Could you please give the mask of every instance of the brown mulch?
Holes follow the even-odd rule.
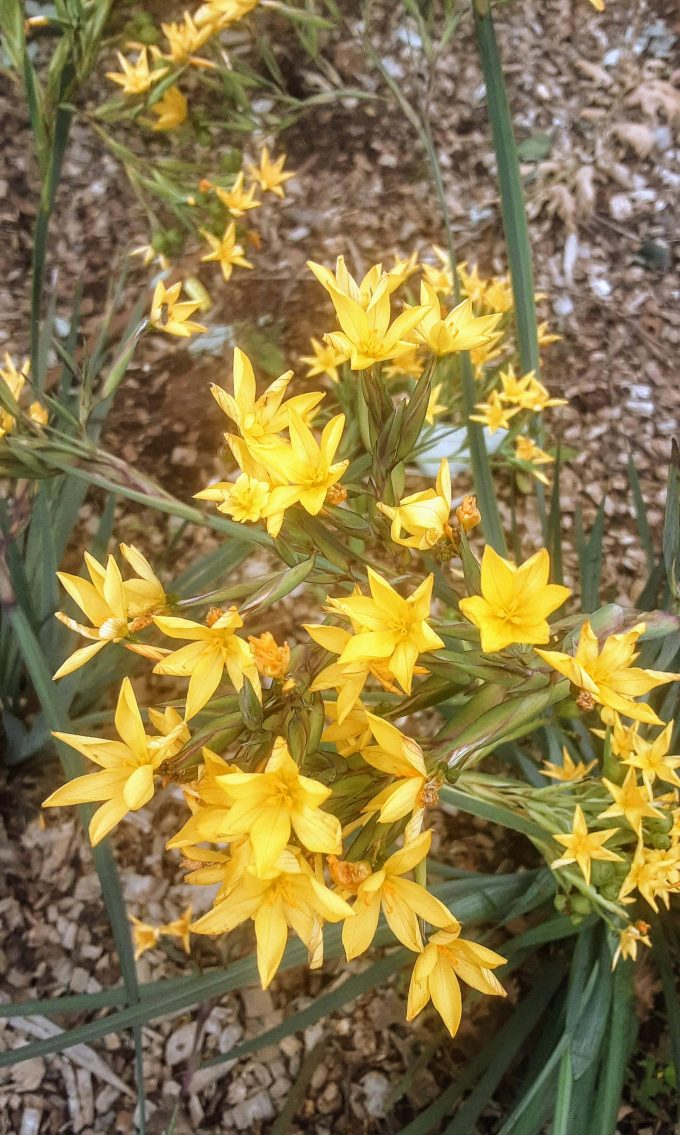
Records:
[[[678,433],[680,390],[672,361],[679,345],[677,207],[680,167],[676,129],[680,111],[676,11],[664,0],[611,0],[605,15],[596,17],[585,0],[527,0],[499,8],[497,22],[518,137],[522,141],[537,290],[546,294],[540,310],[564,339],[545,351],[544,381],[569,404],[549,419],[564,445],[575,452],[564,473],[563,516],[568,531],[580,509],[588,526],[606,491],[605,596],[630,601],[645,574],[625,468],[632,452],[656,538],[660,532],[670,439]],[[381,98],[343,99],[307,112],[282,140],[299,175],[289,186],[286,203],[269,210],[255,271],[238,273],[227,286],[204,265],[199,273],[214,297],[208,324],[230,326],[232,339],[245,344],[255,325],[262,340],[274,340],[285,361],[307,351],[308,336],[328,330],[331,310],[304,265],[308,257],[328,264],[341,252],[360,271],[375,261],[444,241],[423,155],[411,129],[391,102]],[[196,1019],[189,1015],[154,1022],[143,1032],[151,1133],[164,1132],[181,1097],[175,1132],[267,1131],[291,1090],[300,1092],[294,1132],[396,1132],[449,1082],[488,1026],[489,1017],[470,1021],[454,1046],[442,1042],[433,1016],[414,1027],[404,1025],[404,982],[400,979],[333,1019],[200,1081],[186,1070],[197,1043]],[[9,1000],[99,989],[119,981],[113,946],[90,856],[75,817],[64,811],[43,826],[36,810],[50,779],[30,771],[3,785],[1,804],[7,827],[0,834],[4,886],[0,896],[2,998]],[[185,500],[218,471],[221,417],[206,387],[229,379],[224,345],[213,355],[152,336],[144,342],[117,397],[102,443]],[[78,280],[83,280],[85,329],[94,327],[124,250],[145,242],[148,234],[123,174],[82,123],[76,123],[55,213],[49,277],[64,321]],[[490,272],[507,270],[482,86],[469,26],[464,22],[437,67],[431,115],[460,256]],[[134,1108],[131,1038],[125,1033],[77,1052],[17,1066],[0,1077],[0,1134],[131,1132]],[[2,78],[0,129],[4,160],[0,178],[0,348],[24,353],[27,346],[31,233],[35,212],[35,178],[24,111],[9,80]],[[131,911],[155,923],[176,917],[197,892],[182,883],[178,859],[162,851],[177,823],[178,801],[166,798],[120,827],[114,842]],[[272,1025],[342,977],[345,967],[331,962],[321,978],[297,971],[265,993],[251,988],[222,998],[201,1023],[199,1042],[204,1056],[222,1052]],[[351,15],[323,50],[326,81],[377,94],[381,84],[360,50]],[[371,37],[385,65],[411,96],[419,91],[410,44],[411,26],[377,4]],[[499,870],[498,847],[481,824],[456,833],[441,818],[437,822],[442,847],[460,866]],[[121,507],[118,534],[160,551],[170,528],[147,510]],[[181,952],[156,950],[139,960],[141,982],[189,972]],[[52,1023],[0,1020],[0,1048],[44,1036]],[[281,46],[281,64],[300,94],[315,89],[312,66],[299,73],[291,46]],[[148,282],[139,267],[130,278],[130,299]],[[633,1112],[630,1131],[662,1131]],[[527,548],[535,541],[535,521],[527,508]],[[96,520],[96,497],[82,519],[86,530]],[[511,846],[503,870],[519,852]]]

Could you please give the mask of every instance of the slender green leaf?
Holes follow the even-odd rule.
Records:
[[[617,1127],[617,1120],[628,1061],[637,1026],[634,1010],[634,985],[633,981],[634,967],[630,961],[620,961],[614,973],[612,989],[611,1009],[609,1016],[606,1041],[604,1045],[597,1090],[588,1128],[589,1135],[614,1135]]]
[[[518,347],[522,372],[539,371],[540,361],[538,344],[531,248],[512,120],[489,0],[473,0],[473,10],[477,43],[487,95],[488,110],[497,165],[502,212],[514,299],[514,312]]]

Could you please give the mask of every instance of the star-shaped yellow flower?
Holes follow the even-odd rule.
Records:
[[[66,676],[85,664],[109,643],[126,640],[151,623],[151,616],[162,611],[166,607],[167,599],[162,586],[145,557],[132,545],[121,544],[120,549],[125,559],[136,574],[131,580],[124,580],[113,556],[109,555],[105,566],[101,564],[89,553],[85,552],[85,563],[90,579],[58,571],[57,577],[68,594],[79,606],[89,621],[89,625],[80,623],[62,612],[56,612],[56,617],[65,625],[87,639],[92,640],[90,645],[78,649],[66,660],[53,676],[55,680]]]
[[[162,658],[155,666],[154,673],[190,678],[186,699],[186,721],[195,716],[207,703],[219,685],[225,669],[235,689],[240,691],[246,678],[259,696],[261,692],[259,678],[250,646],[235,633],[244,623],[235,608],[225,611],[216,608],[208,614],[207,625],[182,618],[157,616],[153,619],[156,625],[167,637],[191,640],[188,644]]]
[[[338,367],[348,360],[348,355],[337,349],[331,344],[325,344],[313,337],[310,341],[313,354],[308,356],[301,356],[300,361],[309,365],[306,377],[310,378],[319,375],[325,375],[337,384],[339,380]]]
[[[563,761],[562,766],[545,760],[541,769],[541,775],[566,783],[576,783],[584,779],[596,764],[596,759],[587,764],[581,760],[574,762],[565,745],[562,749]]]
[[[451,507],[451,485],[449,465],[447,459],[442,459],[434,488],[426,489],[403,498],[397,506],[390,506],[378,501],[378,509],[392,521],[390,537],[396,544],[421,550],[427,550],[435,545],[446,535],[450,535],[449,519]]]
[[[263,989],[269,985],[279,967],[286,945],[289,926],[309,949],[311,967],[317,967],[321,963],[323,942],[320,929],[325,921],[333,923],[352,918],[352,910],[342,898],[318,880],[305,860],[296,849],[289,848],[282,852],[271,871],[263,878],[246,870],[227,896],[192,925],[191,932],[205,934],[224,934],[249,919],[253,920],[257,943],[258,969]]]
[[[658,819],[662,818],[662,813],[652,804],[649,791],[646,787],[638,785],[636,770],[630,767],[622,785],[618,785],[603,777],[602,782],[615,802],[599,815],[598,819],[611,818],[619,816],[623,816],[636,834],[640,837],[642,830],[642,822],[644,818]]]
[[[218,482],[195,494],[195,498],[214,502],[218,510],[239,523],[254,523],[263,519],[270,496],[271,488],[269,484],[243,473],[233,482]]]
[[[263,878],[273,866],[290,839],[292,830],[307,851],[337,854],[341,851],[341,828],[338,818],[324,811],[320,807],[331,796],[331,789],[300,773],[283,738],[278,738],[263,773],[229,772],[216,778],[219,785],[233,802],[225,821],[227,829],[235,835],[247,835],[253,850],[256,872]]]
[[[624,763],[641,771],[643,781],[650,792],[653,784],[656,779],[680,788],[680,778],[676,771],[680,765],[680,756],[668,755],[674,724],[672,720],[653,741],[635,735],[632,750],[624,759]]]
[[[570,595],[570,590],[563,586],[549,583],[550,559],[546,549],[541,549],[522,565],[517,567],[497,554],[488,544],[484,549],[481,571],[481,596],[476,595],[459,601],[460,612],[480,629],[482,651],[486,653],[501,650],[514,643],[532,645],[549,641],[550,630],[547,620],[548,616],[563,604]]]
[[[130,681],[125,677],[121,686],[115,714],[115,725],[120,741],[56,732],[52,735],[100,766],[100,771],[77,777],[54,792],[43,803],[43,808],[103,801],[93,815],[89,828],[90,839],[93,846],[99,843],[129,811],[138,810],[154,796],[154,774],[167,757],[178,751],[182,743],[175,735],[155,739],[146,735],[141,716]]]
[[[573,683],[592,697],[593,701],[637,721],[659,725],[663,724],[649,705],[636,702],[634,698],[644,695],[658,686],[678,679],[679,675],[634,667],[633,663],[637,657],[636,646],[639,638],[645,631],[645,623],[640,623],[627,632],[609,636],[600,649],[598,640],[587,619],[581,630],[576,652],[573,657],[560,652],[540,650],[535,652]]]
[[[344,414],[338,414],[325,425],[318,443],[302,418],[292,409],[288,409],[290,445],[281,444],[258,452],[257,446],[253,447],[255,456],[270,468],[279,482],[271,491],[268,503],[264,510],[269,534],[275,537],[280,532],[285,511],[298,502],[311,516],[317,515],[324,506],[328,492],[341,478],[349,463],[347,459],[336,462],[335,456],[341,441],[345,423]]]
[[[270,192],[283,199],[285,194],[283,187],[286,181],[296,176],[294,171],[284,171],[283,169],[286,159],[285,153],[274,159],[270,158],[268,147],[264,146],[261,153],[259,165],[249,164],[246,169],[252,180],[259,185],[263,192]]]
[[[347,960],[352,960],[368,949],[376,933],[381,909],[390,928],[398,940],[409,949],[418,952],[424,947],[417,918],[421,918],[435,926],[443,927],[452,924],[453,916],[444,904],[429,893],[425,887],[403,877],[414,869],[427,855],[431,842],[431,831],[425,831],[409,843],[389,856],[380,869],[372,873],[359,884],[353,909],[354,917],[344,922],[342,938]]]
[[[157,131],[171,131],[181,125],[186,121],[188,113],[188,105],[187,100],[177,86],[172,86],[166,90],[162,97],[151,105],[151,112],[158,116],[158,120],[152,128]]]
[[[202,234],[210,247],[210,252],[201,257],[201,262],[218,262],[225,282],[230,279],[234,267],[253,268],[252,263],[245,258],[243,246],[237,242],[236,226],[233,220],[227,226],[221,238],[202,230]]]
[[[233,217],[238,218],[244,216],[247,211],[260,207],[261,202],[255,198],[256,186],[253,185],[246,189],[244,185],[245,171],[241,170],[237,176],[232,187],[228,190],[220,187],[215,187],[215,192],[219,200],[229,211]]]
[[[289,411],[293,410],[306,423],[315,408],[325,396],[323,392],[311,392],[300,394],[284,402],[286,391],[293,377],[293,371],[287,371],[271,383],[261,396],[257,396],[256,380],[251,362],[242,350],[235,348],[233,358],[233,395],[213,383],[210,388],[213,396],[222,410],[234,423],[247,445],[274,445],[280,440],[277,436],[289,427]]]
[[[427,281],[422,280],[420,292],[420,304],[425,310],[422,320],[417,324],[416,333],[418,340],[424,343],[438,356],[443,356],[454,352],[467,351],[488,343],[501,316],[496,314],[479,317],[474,316],[471,299],[466,299],[447,314],[442,312],[439,298],[436,291]]]
[[[350,664],[376,660],[383,663],[405,692],[410,694],[415,665],[419,654],[444,647],[443,641],[432,629],[428,622],[434,577],[430,574],[408,598],[404,598],[377,572],[368,567],[370,596],[354,595],[347,598],[328,598],[329,606],[344,616],[361,629],[348,640],[339,658],[339,664]]]
[[[371,713],[367,713],[366,717],[375,740],[375,745],[362,747],[361,754],[366,762],[383,773],[397,778],[368,802],[364,811],[371,813],[378,811],[379,823],[393,823],[425,808],[423,790],[428,782],[429,776],[420,746],[393,725]]]
[[[607,829],[603,831],[589,832],[582,809],[577,805],[574,815],[571,834],[556,833],[552,838],[565,847],[566,853],[551,863],[551,869],[555,869],[576,862],[585,878],[586,883],[590,884],[591,864],[592,860],[620,861],[623,857],[603,846],[620,828]]]
[[[459,978],[480,992],[496,996],[506,996],[505,991],[491,970],[505,963],[506,959],[489,948],[459,937],[461,925],[454,919],[451,925],[431,936],[427,944],[415,963],[408,994],[407,1021],[413,1020],[431,1000],[452,1038],[458,1032],[462,1011],[462,1004]]]
[[[167,68],[150,69],[147,47],[142,47],[135,62],[131,63],[118,51],[117,55],[121,69],[121,72],[106,72],[106,77],[121,87],[125,95],[136,95],[144,93],[167,72]]]
[[[187,301],[179,302],[179,297],[183,286],[181,281],[166,289],[163,281],[158,281],[154,291],[149,318],[149,323],[157,330],[179,337],[189,337],[194,334],[203,332],[207,329],[202,325],[191,321],[190,317],[199,309],[200,303]]]
[[[332,287],[328,289],[341,327],[341,332],[329,333],[325,338],[335,349],[349,357],[351,370],[365,370],[376,363],[394,359],[414,349],[409,337],[428,309],[421,306],[405,310],[391,323],[391,311],[389,281],[384,276],[365,307],[359,301]]]
[[[510,426],[510,419],[520,410],[517,406],[509,408],[502,403],[499,393],[494,390],[489,394],[487,402],[480,402],[474,407],[481,412],[476,415],[470,415],[470,419],[487,427],[492,436],[499,429],[509,430]]]

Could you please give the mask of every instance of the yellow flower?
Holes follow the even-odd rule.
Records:
[[[624,763],[641,771],[643,781],[651,795],[652,786],[656,779],[680,788],[680,779],[676,771],[680,764],[680,756],[672,756],[668,755],[674,724],[672,720],[653,741],[634,735],[633,740],[633,751],[624,759]]]
[[[453,918],[450,926],[432,936],[415,963],[408,994],[407,1021],[413,1020],[431,1000],[452,1037],[456,1035],[460,1023],[462,1008],[459,978],[480,992],[496,996],[505,996],[505,991],[491,970],[505,963],[506,959],[489,948],[459,937],[461,926]]]
[[[518,378],[515,374],[512,365],[508,365],[507,370],[499,372],[502,386],[499,396],[502,402],[517,406],[522,409],[531,409],[535,400],[534,393],[529,390],[535,376],[533,370]]]
[[[259,165],[248,164],[247,170],[252,180],[259,185],[263,192],[271,192],[280,198],[284,198],[283,186],[287,180],[295,177],[295,172],[282,172],[287,156],[283,154],[274,160],[270,158],[268,147],[264,146],[261,153]]]
[[[329,689],[337,689],[338,693],[335,713],[338,723],[341,727],[348,719],[362,692],[369,676],[374,677],[386,691],[394,693],[400,692],[391,673],[380,659],[364,659],[355,662],[342,664],[336,662],[324,668],[315,678],[310,688],[312,692],[325,691]],[[336,654],[341,655],[353,636],[344,628],[327,625],[302,624],[304,628],[316,642],[326,650]],[[414,667],[414,673],[425,673],[422,667]]]
[[[429,776],[420,746],[393,725],[371,713],[366,713],[367,720],[377,745],[362,747],[361,754],[366,762],[383,773],[397,778],[396,782],[390,784],[369,801],[363,811],[371,813],[378,811],[378,822],[383,823],[393,823],[417,812],[421,821],[426,803],[434,803],[436,799],[436,786],[433,778]],[[432,778],[432,792],[426,794],[425,790]]]
[[[495,312],[505,313],[514,307],[514,300],[510,279],[496,277],[489,282],[483,300],[486,307]]]
[[[388,925],[397,939],[409,949],[419,952],[423,947],[418,918],[440,927],[450,925],[453,920],[451,912],[423,886],[402,877],[414,869],[427,856],[431,841],[431,831],[426,831],[388,857],[382,867],[359,884],[353,909],[354,917],[344,922],[342,938],[347,960],[352,960],[368,949],[376,933],[381,909]]]
[[[317,781],[301,774],[283,738],[278,738],[263,773],[230,772],[217,777],[217,783],[234,802],[225,821],[228,830],[234,835],[247,835],[253,850],[256,872],[261,878],[271,869],[290,839],[291,829],[308,851],[338,854],[341,850],[341,827],[338,818],[321,810],[321,805],[331,796],[331,789]]]
[[[421,266],[426,281],[438,294],[452,295],[454,291],[454,284],[448,252],[437,246],[431,246],[440,264],[434,266],[423,262]]]
[[[501,316],[496,314],[479,317],[474,316],[471,300],[467,299],[458,305],[446,315],[442,313],[440,301],[436,291],[427,281],[422,280],[420,292],[420,303],[426,310],[416,329],[417,338],[426,344],[438,357],[460,351],[467,351],[488,343]]]
[[[359,700],[341,722],[339,718],[339,702],[324,702],[325,713],[332,723],[326,726],[321,736],[321,741],[335,746],[340,755],[347,757],[369,745],[372,737],[366,709]]]
[[[457,265],[457,270],[463,294],[472,301],[473,304],[479,306],[483,305],[488,283],[484,278],[480,277],[476,263],[468,272],[468,263],[464,261]]]
[[[178,337],[187,337],[207,330],[204,326],[191,321],[190,317],[201,306],[197,302],[178,302],[182,287],[182,282],[177,282],[167,290],[163,282],[159,280],[154,291],[149,318],[149,324],[156,329]]]
[[[258,446],[254,447],[255,456],[262,459],[282,483],[273,487],[264,514],[267,519],[267,529],[270,535],[277,536],[281,528],[285,510],[298,502],[311,515],[317,515],[324,506],[329,489],[339,481],[349,464],[348,460],[333,462],[342,437],[345,421],[344,414],[338,414],[325,425],[318,443],[301,417],[291,407],[288,412],[290,445],[281,444],[258,452]]]
[[[195,498],[215,502],[218,510],[239,523],[256,522],[263,518],[270,494],[271,486],[267,483],[243,473],[233,482],[218,482],[195,494]]]
[[[417,379],[422,375],[425,365],[425,357],[419,348],[415,348],[401,355],[394,361],[386,365],[383,371],[383,376],[388,379],[404,377]],[[425,419],[429,424],[433,424],[430,406],[442,388],[440,383],[433,389]],[[446,408],[441,406],[440,410]]]
[[[245,258],[243,246],[236,241],[236,226],[233,220],[226,228],[222,237],[220,238],[202,229],[202,233],[210,247],[211,251],[200,258],[202,262],[210,262],[214,261],[219,263],[225,282],[229,280],[232,274],[233,268],[237,266],[252,269],[252,263]]]
[[[14,400],[18,402],[30,372],[30,360],[26,359],[18,371],[10,355],[6,352],[4,358],[4,367],[0,369],[0,381],[4,382]],[[15,418],[0,406],[0,439],[15,427]]]
[[[308,368],[306,377],[310,378],[320,375],[325,375],[337,384],[339,380],[338,367],[348,360],[348,354],[337,349],[332,345],[319,342],[316,338],[311,337],[312,356],[301,356],[300,362],[308,364]]]
[[[678,679],[678,675],[636,668],[632,664],[638,656],[635,649],[638,640],[645,630],[645,623],[640,623],[627,632],[608,636],[600,651],[597,637],[586,619],[581,630],[576,652],[573,657],[560,652],[540,650],[536,651],[546,662],[591,697],[593,702],[607,707],[636,721],[659,725],[663,724],[649,705],[635,702],[634,698],[645,695],[658,686]]]
[[[233,217],[238,218],[244,216],[247,211],[260,207],[261,202],[255,199],[256,186],[250,186],[247,190],[244,186],[244,172],[242,169],[237,176],[232,187],[228,190],[221,187],[215,187],[215,192],[219,200],[229,211]]]
[[[601,12],[605,10],[604,0],[589,0],[592,6],[599,12]]]
[[[252,859],[247,837],[235,837],[228,826],[227,821],[233,800],[220,785],[218,778],[230,772],[240,771],[236,765],[230,764],[217,754],[203,746],[202,753],[203,763],[198,772],[198,778],[192,785],[184,785],[185,800],[193,813],[177,834],[167,842],[168,849],[180,848],[186,854],[185,849],[199,842],[207,841],[231,844],[229,861],[231,866],[226,876],[226,880],[239,878]],[[222,881],[222,876],[205,878],[203,873],[200,878],[190,878],[191,882],[213,882]],[[221,891],[217,898],[224,897]]]
[[[120,86],[126,95],[137,95],[145,92],[167,72],[167,68],[150,69],[149,64],[147,47],[142,47],[134,64],[129,62],[120,52],[116,52],[122,72],[106,72],[106,77]]]
[[[403,312],[390,324],[391,312],[389,282],[387,278],[383,278],[371,297],[366,307],[358,300],[330,286],[329,291],[342,331],[328,334],[324,339],[335,348],[349,357],[351,370],[364,370],[376,363],[396,358],[413,350],[413,344],[408,338],[427,310],[422,307],[409,308]]]
[[[504,406],[497,391],[492,391],[488,397],[488,401],[476,404],[476,408],[482,412],[477,415],[470,415],[471,420],[486,426],[492,436],[499,429],[509,430],[510,426],[510,419],[519,411],[519,407],[509,408]]]
[[[391,520],[391,539],[398,545],[424,550],[431,548],[446,535],[450,535],[451,531],[448,521],[451,507],[451,486],[449,465],[447,459],[442,459],[436,481],[436,487],[415,493],[402,499],[397,506],[389,506],[381,502],[377,503],[379,510]],[[405,530],[408,535],[401,534]]]
[[[437,417],[449,408],[445,403],[439,403],[437,400],[441,392],[443,383],[437,383],[432,388],[425,415],[425,421],[428,425],[433,426]]]
[[[295,396],[284,403],[283,399],[293,375],[293,371],[287,371],[273,382],[258,399],[255,378],[252,364],[244,352],[236,347],[233,359],[233,397],[217,385],[211,384],[211,393],[224,413],[233,421],[247,444],[274,445],[279,441],[277,435],[289,427],[289,411],[293,410],[306,422],[314,409],[324,397],[324,392],[311,392]]]
[[[576,783],[584,779],[596,764],[596,759],[587,764],[580,760],[574,763],[566,746],[562,746],[563,763],[559,765],[545,760],[540,771],[541,775],[566,783]]]
[[[186,700],[186,721],[195,716],[207,703],[219,685],[225,668],[231,682],[238,692],[247,679],[260,696],[260,682],[250,646],[234,632],[244,624],[235,607],[227,611],[216,609],[208,615],[208,625],[176,617],[157,616],[153,620],[162,633],[172,638],[190,640],[188,644],[171,653],[159,661],[154,668],[153,673],[190,678]]]
[[[329,598],[329,606],[363,628],[348,640],[339,658],[339,664],[363,663],[370,660],[381,661],[406,693],[410,694],[416,660],[420,654],[443,647],[443,641],[431,628],[428,622],[434,577],[430,574],[408,598],[402,598],[383,577],[369,567],[368,578],[371,596],[355,595],[344,599]]]
[[[252,649],[255,663],[260,674],[271,679],[281,679],[285,677],[290,666],[291,651],[287,641],[279,646],[271,633],[267,631],[259,636],[249,636],[248,640]]]
[[[518,435],[515,439],[515,455],[518,461],[524,462],[533,466],[548,464],[554,462],[554,458],[545,452],[529,437]],[[544,484],[548,485],[548,480],[546,476],[536,468],[532,468],[531,472],[533,476]]]
[[[537,328],[537,337],[539,346],[543,347],[562,340],[562,336],[558,334],[549,332],[548,322],[541,322]]]
[[[657,899],[661,899],[665,906],[669,907],[671,893],[677,893],[680,886],[680,861],[677,847],[671,847],[668,851],[645,848],[642,843],[638,842],[630,870],[619,891],[619,900],[625,902],[632,891],[636,889],[654,911],[658,912]]]
[[[527,387],[525,397],[525,404],[527,408],[535,412],[539,413],[548,408],[567,404],[566,399],[554,398],[550,397],[548,392],[544,386],[536,379],[534,373],[530,372],[529,376],[530,380]]]
[[[391,295],[407,278],[410,261],[398,261],[392,269],[385,273],[380,263],[373,265],[359,283],[348,270],[343,256],[337,256],[335,273],[312,261],[308,261],[307,265],[333,300],[333,294],[338,292],[359,304],[362,308],[367,309],[376,293],[385,291]]]
[[[70,674],[90,660],[109,642],[120,642],[150,624],[152,615],[163,610],[168,603],[163,588],[145,557],[134,546],[121,544],[120,549],[125,559],[137,574],[133,579],[124,581],[114,558],[110,554],[105,568],[87,551],[84,558],[90,579],[58,571],[57,577],[69,595],[83,611],[90,625],[81,624],[62,612],[56,612],[56,616],[62,623],[86,638],[92,640],[92,644],[77,650],[66,660],[53,676],[55,680]]]
[[[215,32],[227,27],[231,24],[238,21],[256,7],[258,0],[206,0],[195,13],[194,20],[197,26],[211,25],[211,30]]]
[[[158,944],[159,938],[159,929],[151,925],[144,922],[135,916],[131,916],[130,920],[132,924],[132,938],[135,949],[134,959],[137,960],[149,949],[153,948]]]
[[[617,828],[589,833],[582,809],[577,805],[574,815],[571,834],[553,834],[553,840],[563,845],[568,853],[551,862],[551,869],[555,869],[576,862],[589,886],[590,880],[592,860],[621,861],[622,857],[602,845],[621,829]]]
[[[177,86],[172,86],[166,90],[162,97],[151,105],[151,111],[159,117],[153,128],[157,131],[169,131],[178,127],[186,120],[188,112],[188,105],[187,100]]]
[[[503,347],[497,345],[503,340],[504,336],[503,332],[496,332],[489,338],[488,342],[470,351],[470,357],[476,379],[480,380],[484,378],[484,368],[489,364],[496,362],[503,352]]]
[[[651,948],[651,941],[648,934],[650,928],[648,924],[640,920],[633,924],[630,924],[619,932],[619,941],[612,960],[612,972],[621,958],[625,960],[630,959],[635,962],[637,957],[639,943]]]
[[[547,549],[541,549],[522,565],[517,567],[497,554],[488,544],[484,549],[481,571],[481,594],[460,600],[459,607],[462,614],[480,629],[482,651],[486,653],[501,650],[514,643],[535,645],[549,641],[550,632],[547,617],[563,604],[570,595],[570,590],[562,585],[549,584],[550,560]]]
[[[196,56],[196,52],[209,40],[213,33],[213,28],[208,24],[198,28],[189,12],[185,12],[183,20],[178,22],[161,23],[161,29],[168,42],[170,60],[176,67],[188,63],[198,66],[212,66],[208,61]]]
[[[29,405],[27,413],[31,421],[40,426],[43,426],[47,424],[49,419],[49,414],[47,408],[38,401],[34,401]]]
[[[253,920],[256,934],[258,968],[263,989],[268,986],[278,970],[285,948],[290,926],[307,947],[315,965],[321,964],[321,927],[324,921],[338,922],[353,915],[351,909],[345,901],[316,878],[303,857],[293,849],[286,849],[280,856],[272,871],[263,879],[246,871],[227,897],[195,922],[191,928],[194,933],[219,934],[227,932],[249,919]]]
[[[610,818],[623,816],[636,834],[640,837],[642,832],[642,821],[644,818],[661,819],[662,813],[651,803],[649,790],[645,787],[638,785],[636,772],[635,768],[630,768],[622,785],[618,785],[602,776],[602,782],[615,802],[599,815],[597,819]]]
[[[56,732],[54,736],[100,766],[99,772],[79,776],[55,791],[43,803],[43,808],[105,801],[94,813],[89,828],[90,839],[93,846],[99,843],[129,811],[137,811],[154,796],[154,774],[163,761],[177,749],[172,738],[150,738],[145,733],[140,713],[130,681],[125,677],[121,686],[115,714],[115,725],[120,741]]]
[[[612,754],[618,757],[625,763],[628,757],[636,751],[640,723],[636,721],[629,725],[624,725],[617,712],[603,706],[600,711],[600,715],[604,724],[609,726],[609,741]],[[603,739],[606,737],[606,729],[593,729],[592,732]]]
[[[190,904],[180,917],[158,927],[158,934],[163,936],[177,937],[180,941],[184,951],[188,956],[191,952],[190,943],[190,929],[192,918],[192,907]]]

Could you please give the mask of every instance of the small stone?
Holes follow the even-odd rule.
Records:
[[[170,1067],[187,1060],[193,1049],[196,1032],[196,1022],[188,1022],[175,1031],[170,1037],[165,1047],[165,1060]]]
[[[390,1089],[389,1081],[385,1075],[375,1071],[371,1071],[362,1078],[360,1083],[364,1093],[364,1105],[369,1115],[373,1118],[382,1118],[386,1115],[385,1108]]]
[[[268,1121],[274,1118],[275,1112],[269,1093],[263,1090],[257,1093],[234,1108],[231,1113],[231,1119],[238,1130],[252,1130],[258,1121]]]

